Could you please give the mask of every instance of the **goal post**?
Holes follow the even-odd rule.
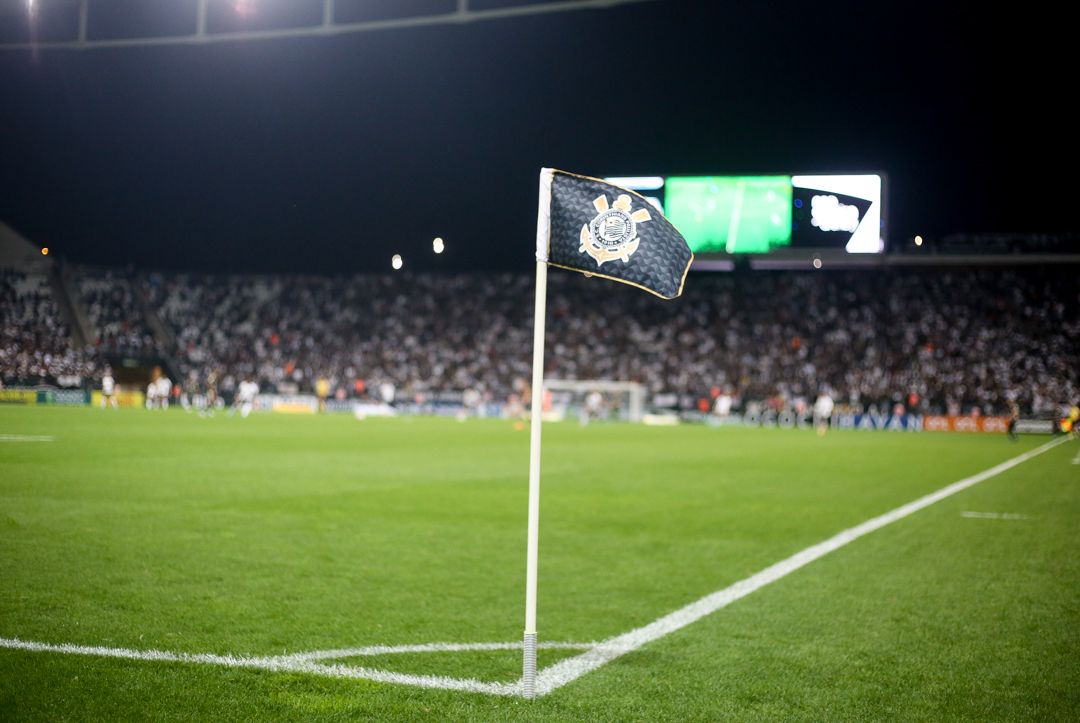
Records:
[[[596,391],[617,402],[617,408],[621,411],[617,416],[631,422],[642,422],[645,392],[643,385],[637,382],[625,382],[605,380],[579,380],[545,379],[543,383],[544,392],[553,392],[552,407],[556,406],[555,396],[559,393],[569,393],[571,399],[569,405],[580,407],[586,395]],[[563,408],[568,406],[564,401]]]

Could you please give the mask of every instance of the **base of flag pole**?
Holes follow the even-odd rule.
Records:
[[[535,698],[535,683],[537,663],[537,633],[533,633],[525,632],[524,639],[523,676],[522,680],[523,686],[522,694],[524,698],[529,699]]]

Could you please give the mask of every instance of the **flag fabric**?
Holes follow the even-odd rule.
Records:
[[[694,256],[684,238],[654,205],[638,193],[597,179],[551,169],[541,171],[540,202],[537,237],[537,259],[551,265],[607,278],[637,286],[667,299],[678,297]]]

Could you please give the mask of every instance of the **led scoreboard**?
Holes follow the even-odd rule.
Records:
[[[763,253],[782,247],[842,248],[851,253],[878,253],[884,250],[885,227],[882,210],[882,176],[875,174],[847,175],[816,175],[651,177],[614,177],[605,180],[639,192],[660,209],[684,236],[694,252]]]

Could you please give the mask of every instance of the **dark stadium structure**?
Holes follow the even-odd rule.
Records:
[[[814,271],[741,269],[729,274],[692,273],[682,297],[670,303],[621,285],[553,271],[549,291],[547,377],[641,381],[652,398],[673,396],[687,409],[720,388],[730,389],[741,404],[769,399],[779,409],[827,390],[849,408],[904,406],[918,413],[1005,413],[1013,402],[1033,414],[1075,399],[1080,386],[1075,361],[1080,353],[1080,267],[1073,265]],[[345,277],[162,274],[84,267],[0,271],[0,372],[5,386],[51,385],[89,389],[98,384],[106,366],[160,365],[178,380],[215,374],[226,397],[249,375],[266,391],[309,391],[320,377],[349,398],[388,380],[409,400],[418,394],[454,394],[473,387],[495,400],[505,399],[530,369],[533,280],[525,275],[360,275]]]

